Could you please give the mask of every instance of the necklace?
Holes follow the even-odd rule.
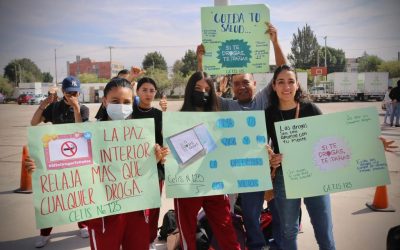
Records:
[[[152,106],[151,108],[146,110],[142,109],[138,106],[137,105],[138,110],[145,113],[148,112],[150,112],[153,108]]]

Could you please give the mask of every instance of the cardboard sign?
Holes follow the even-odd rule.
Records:
[[[196,197],[201,196],[236,193],[251,192],[272,189],[268,156],[266,149],[266,137],[265,116],[263,111],[248,111],[244,112],[168,112],[163,114],[163,130],[164,138],[172,153],[168,157],[165,166],[166,176],[165,180],[166,194],[168,198]]]
[[[31,156],[35,161],[37,169],[32,175],[36,221],[37,228],[44,228],[116,214],[158,207],[160,206],[160,197],[157,168],[154,152],[154,119],[79,123],[31,127],[28,128],[28,143]]]
[[[269,72],[269,46],[270,42],[268,33],[266,34],[267,27],[266,23],[270,21],[269,10],[264,4],[258,4],[256,5],[240,5],[232,6],[204,7],[201,10],[202,36],[202,42],[205,47],[205,53],[203,61],[203,70],[212,75],[219,74],[258,73]]]
[[[389,184],[390,182],[386,160],[382,143],[378,138],[380,134],[380,128],[376,108],[365,108],[349,111],[322,115],[286,121],[275,123],[280,151],[283,155],[282,167],[284,176],[286,194],[287,198],[294,198],[307,197],[350,190]]]

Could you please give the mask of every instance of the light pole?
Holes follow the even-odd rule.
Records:
[[[325,44],[325,65],[323,66],[327,67],[327,36],[324,36]]]
[[[324,65],[326,69],[327,67],[327,36],[324,37],[325,43],[325,60]],[[326,74],[325,80],[327,81],[327,76]]]
[[[55,47],[54,51],[55,57],[55,81],[54,86],[58,85],[57,84],[58,79],[57,78],[57,51]]]
[[[214,6],[225,6],[229,5],[230,0],[214,0]]]

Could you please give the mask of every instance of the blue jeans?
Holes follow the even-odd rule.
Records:
[[[392,103],[392,112],[390,118],[390,124],[393,125],[394,118],[396,115],[396,121],[395,125],[399,125],[400,111],[400,102],[395,102],[397,103]]]
[[[271,213],[272,217],[272,235],[274,240],[273,242],[273,246],[272,248],[270,244],[270,249],[282,249],[281,246],[281,231],[280,224],[279,213],[277,208],[275,199],[273,199],[268,202],[268,207]]]
[[[246,245],[248,250],[259,250],[263,248],[266,244],[264,236],[262,231],[260,227],[260,219],[261,213],[263,209],[264,197],[264,191],[256,192],[240,193],[241,200],[241,204],[243,219],[244,224],[246,232]]]
[[[278,169],[274,181],[275,204],[279,214],[281,230],[281,248],[285,250],[297,250],[297,236],[299,229],[299,215],[301,203],[301,199],[286,199],[282,169]],[[325,195],[321,196],[303,198],[314,229],[314,233],[320,250],[335,250],[335,244],[333,234],[333,227],[331,214],[330,197],[329,195]]]
[[[386,107],[386,110],[384,118],[384,122],[386,125],[387,121],[387,118],[389,118],[389,121],[392,113],[392,103],[388,102],[385,103]]]

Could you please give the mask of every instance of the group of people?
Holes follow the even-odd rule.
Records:
[[[304,100],[295,69],[286,65],[286,60],[278,42],[277,31],[273,25],[268,24],[268,33],[274,48],[277,68],[269,85],[256,94],[256,81],[251,73],[235,74],[228,77],[232,84],[231,89],[234,99],[224,99],[222,93],[218,93],[211,78],[202,69],[202,58],[205,52],[203,45],[197,47],[198,71],[191,75],[186,86],[184,99],[181,112],[247,111],[254,110],[265,110],[266,128],[271,142],[268,148],[274,194],[274,198],[268,201],[268,206],[271,210],[274,223],[273,235],[276,249],[290,250],[297,249],[297,235],[299,231],[299,222],[301,199],[286,199],[282,168],[282,154],[280,154],[274,122],[322,114],[317,106]],[[133,70],[124,76],[121,75],[110,80],[105,87],[102,104],[96,117],[99,121],[150,118],[154,118],[155,126],[155,148],[160,192],[164,182],[164,167],[168,167],[165,157],[169,154],[169,149],[163,146],[162,125],[162,111],[152,106],[157,90],[157,84],[153,79],[146,77],[140,78],[133,87],[132,79],[139,77],[142,72]],[[102,217],[79,223],[82,237],[89,236],[91,249],[134,249],[145,250],[154,248],[153,243],[157,236],[157,229],[160,209],[159,208]],[[182,249],[196,250],[197,215],[202,207],[207,217],[211,228],[220,248],[228,250],[241,249],[232,223],[230,202],[233,201],[226,195],[215,195],[211,196],[182,198],[173,199],[177,223],[181,237],[180,245]],[[57,102],[51,96],[40,104],[31,121],[33,126],[41,122],[51,122],[55,124],[81,122],[88,121],[89,109],[78,102],[79,90],[79,80],[73,77],[67,77],[62,83],[63,99]],[[239,193],[246,236],[246,246],[248,250],[256,250],[267,249],[267,244],[260,226],[260,216],[263,209],[265,190],[260,192]],[[329,250],[335,249],[330,200],[329,195],[303,198],[311,219],[316,239],[320,249]],[[43,229],[36,247],[42,247],[48,242],[51,229]],[[30,171],[35,169],[34,161],[28,157],[25,167]],[[226,80],[219,89],[223,93],[226,87]],[[134,101],[134,87],[139,101]],[[390,143],[383,139],[385,147]],[[161,102],[164,111],[166,102]]]

